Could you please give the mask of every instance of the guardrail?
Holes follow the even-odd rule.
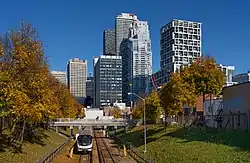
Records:
[[[44,156],[44,157],[37,161],[39,162],[36,163],[48,163],[52,162],[55,157],[62,149],[63,148],[72,140],[69,138],[57,148],[53,150],[48,154]]]

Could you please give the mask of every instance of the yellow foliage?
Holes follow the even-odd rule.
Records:
[[[68,89],[51,76],[45,56],[43,51],[42,42],[36,39],[36,36],[33,28],[29,25],[23,25],[19,31],[13,31],[8,37],[8,41],[12,43],[12,47],[6,47],[6,49],[12,49],[5,53],[3,44],[0,44],[0,57],[7,58],[7,60],[0,61],[0,90],[1,88],[0,97],[0,107],[7,104],[6,108],[9,108],[8,112],[18,119],[24,119],[28,122],[38,122],[52,118],[63,117],[69,117],[84,116],[82,108],[71,95]]]

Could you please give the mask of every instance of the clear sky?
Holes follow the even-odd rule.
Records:
[[[92,60],[93,56],[99,56],[102,52],[103,29],[114,28],[115,21],[115,17],[122,12],[127,12],[136,14],[140,20],[147,20],[150,26],[153,56],[153,71],[159,70],[160,31],[160,27],[167,23],[174,18],[201,22],[203,27],[202,33],[203,53],[215,57],[218,63],[236,66],[237,73],[250,70],[250,53],[248,48],[250,48],[250,1],[246,0],[178,0],[131,0],[129,1],[111,0],[24,0],[20,1],[16,0],[2,0],[0,14],[0,33],[4,34],[8,29],[18,27],[22,20],[32,24],[37,28],[40,38],[44,41],[45,51],[49,61],[51,70],[65,70],[68,59],[76,57],[88,60],[89,71],[92,72]]]

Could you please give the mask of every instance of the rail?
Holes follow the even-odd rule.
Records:
[[[48,154],[44,156],[44,157],[37,161],[39,162],[36,163],[49,163],[53,161],[53,160],[60,151],[72,140],[69,138],[57,148],[53,150]]]
[[[100,163],[105,163],[110,161],[107,161],[107,158],[105,158],[104,151],[108,153],[111,162],[115,163],[115,161],[112,155],[112,154],[109,149],[105,141],[102,137],[98,136],[98,139],[97,136],[97,135],[94,131],[94,135],[96,143],[97,149],[99,160]],[[104,147],[105,149],[106,150],[101,149],[101,147]],[[105,146],[102,146],[100,145],[102,144]],[[99,142],[98,142],[97,138],[98,140],[99,138]],[[101,144],[98,143],[100,143],[101,141]]]
[[[137,149],[132,145],[131,146],[130,142],[127,142],[119,137],[116,136],[115,139],[117,139],[121,144],[125,145],[128,150],[128,154],[135,160],[138,162],[141,162],[142,161],[146,163],[156,163],[157,161],[153,159],[151,158],[153,157],[146,155],[148,154],[143,153]]]

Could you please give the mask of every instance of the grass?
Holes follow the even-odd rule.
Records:
[[[10,162],[11,163],[34,163],[46,154],[50,152],[61,144],[66,140],[66,136],[61,136],[53,131],[41,129],[42,128],[38,128],[37,130],[37,134],[31,138],[27,139],[24,140],[23,149],[21,153],[16,151],[15,148],[7,146],[6,137],[8,135],[0,135],[0,162],[6,163]]]
[[[155,126],[151,125],[153,126],[148,126],[147,133],[147,153],[158,162],[161,163],[172,162],[176,163],[180,162],[191,163],[195,162],[199,163],[206,162],[225,162],[229,163],[240,162],[249,162],[250,158],[250,133],[244,132],[238,132],[222,130],[210,129],[202,130],[199,128],[186,128],[170,127],[166,128],[163,126]],[[129,141],[137,148],[142,151],[144,148],[143,128],[144,127],[140,126],[133,129],[126,134],[126,136],[120,131],[119,136]]]

